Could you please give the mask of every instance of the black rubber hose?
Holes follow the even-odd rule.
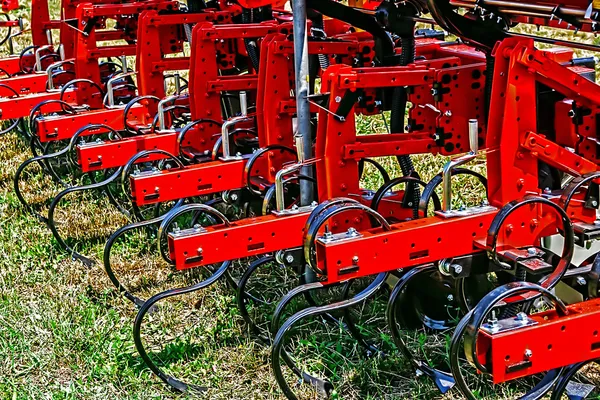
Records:
[[[392,133],[404,132],[404,123],[407,100],[407,92],[405,87],[397,87],[394,89],[391,107],[391,116],[390,127]],[[416,49],[414,36],[400,38],[402,51],[400,58],[400,65],[404,66],[414,62]],[[410,183],[407,186],[407,192],[412,194],[412,201],[414,218],[418,218],[418,206],[420,198],[420,190],[417,185]],[[409,155],[396,156],[404,177],[410,175],[415,168]]]

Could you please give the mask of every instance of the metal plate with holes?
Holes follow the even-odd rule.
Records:
[[[518,264],[524,267],[530,271],[534,273],[541,273],[553,270],[554,267],[550,264],[539,258],[532,258],[525,260],[518,260]]]
[[[174,231],[169,233],[169,236],[174,238],[188,236],[193,234],[206,232],[206,229],[203,227],[196,227],[192,228],[181,230]]]
[[[527,249],[511,249],[506,251],[502,253],[502,255],[514,261],[524,260],[532,258],[537,258],[542,257],[545,253],[544,251],[534,247],[531,247]]]
[[[328,233],[323,236],[317,237],[317,241],[324,244],[332,243],[350,239],[361,238],[363,235],[354,229],[350,228],[347,232],[337,233],[336,234]]]
[[[272,214],[276,216],[282,216],[295,215],[301,213],[310,212],[317,206],[311,205],[309,206],[305,206],[292,208],[279,211],[275,210],[276,211],[272,211]]]
[[[489,205],[481,206],[472,207],[461,210],[451,210],[447,212],[441,211],[436,211],[435,214],[441,217],[445,218],[449,218],[464,217],[484,213],[493,211],[497,211],[497,207]]]
[[[494,323],[489,322],[482,325],[481,330],[491,335],[497,334],[505,332],[511,331],[530,326],[536,325],[539,323],[528,316],[518,316],[516,317],[499,320]]]

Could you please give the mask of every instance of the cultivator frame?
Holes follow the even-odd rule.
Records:
[[[573,48],[599,52],[599,46],[522,34],[511,28],[521,23],[592,33],[599,30],[600,11],[593,2],[535,3],[507,0],[350,1],[348,6],[332,0],[293,0],[289,11],[284,0],[190,1],[187,7],[173,0],[95,1],[62,0],[60,21],[50,19],[47,0],[33,0],[30,28],[33,46],[0,62],[0,118],[25,135],[34,154],[17,169],[14,184],[19,201],[48,225],[60,246],[90,267],[94,259],[77,252],[76,242],[60,233],[56,213],[65,196],[92,191],[105,195],[131,221],[108,237],[102,261],[113,284],[139,308],[134,323],[134,344],[149,369],[180,392],[203,392],[205,388],[173,377],[153,359],[142,337],[145,319],[162,301],[208,288],[223,279],[236,288],[240,313],[250,329],[271,347],[271,363],[277,383],[288,400],[298,397],[283,368],[323,395],[331,394],[333,383],[302,370],[292,354],[291,337],[302,323],[315,317],[339,325],[371,355],[385,355],[360,329],[349,311],[388,290],[386,321],[394,344],[418,374],[427,376],[442,394],[455,387],[468,399],[478,398],[466,370],[471,368],[491,386],[540,378],[520,398],[539,399],[552,390],[552,398],[597,395],[598,386],[574,381],[600,358],[600,256],[591,253],[582,263],[573,263],[574,251],[598,239],[600,94],[595,78],[595,58],[576,58]],[[110,263],[115,243],[137,229],[148,232],[158,241],[157,251],[176,273],[206,272],[209,277],[185,287],[172,288],[145,299],[128,287]],[[298,284],[276,305],[268,333],[250,315],[250,280],[267,265],[293,268]],[[29,166],[35,164],[65,187],[51,200],[46,214],[28,202],[23,188]],[[427,360],[404,341],[403,332],[423,329],[432,336],[454,329],[445,366]],[[464,175],[486,190],[483,203],[457,208],[456,188],[451,184]],[[415,155],[450,158],[431,180],[423,180],[411,157]],[[378,190],[366,189],[361,181],[366,163],[375,167],[384,183]],[[8,29],[9,50],[13,53],[12,37],[25,32],[22,21],[8,19],[0,27]],[[357,124],[381,117],[386,133],[363,134]],[[342,297],[320,304],[313,295],[341,285]],[[403,175],[392,179],[379,157],[396,159]],[[460,39],[450,42],[441,31],[416,29],[416,22],[432,23]],[[236,260],[250,260],[238,281],[231,276]],[[549,248],[548,237],[563,236],[562,251]],[[284,318],[301,296],[309,305]],[[2,2],[4,13],[17,9],[18,1]],[[52,44],[52,30],[59,30],[60,46]],[[474,163],[485,164],[485,174],[470,168]],[[538,42],[560,47],[537,49]]]

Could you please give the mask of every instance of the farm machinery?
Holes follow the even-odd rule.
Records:
[[[32,14],[32,48],[0,61],[5,77],[0,80],[0,118],[27,138],[33,155],[16,170],[15,190],[22,205],[46,222],[60,246],[90,267],[94,258],[78,253],[76,241],[61,234],[55,212],[67,196],[90,191],[106,197],[129,221],[107,238],[102,262],[113,284],[138,307],[133,331],[136,348],[147,366],[166,383],[180,392],[202,392],[207,388],[178,379],[160,364],[145,342],[155,331],[144,331],[144,324],[163,303],[204,290],[223,280],[235,289],[239,311],[251,332],[271,347],[270,361],[276,381],[286,398],[297,399],[302,386],[328,397],[334,389],[331,377],[320,377],[318,368],[305,371],[298,355],[308,322],[337,326],[372,358],[386,359],[398,352],[411,368],[443,394],[453,390],[468,398],[592,399],[600,397],[600,303],[599,296],[600,259],[590,246],[599,236],[600,173],[598,168],[600,97],[595,75],[597,46],[584,41],[600,29],[600,5],[576,0],[561,3],[500,0],[356,1],[345,4],[332,0],[294,0],[288,8],[285,1],[256,0],[179,2],[160,0],[78,2],[63,0],[61,21],[50,21],[45,1]],[[194,278],[191,284],[175,287],[145,299],[119,277],[111,259],[115,244],[134,231],[147,232],[161,258],[172,270]],[[27,171],[33,165],[63,187],[43,211],[26,199]],[[379,311],[385,344],[376,344],[368,322],[358,322],[358,311],[383,298]],[[292,270],[284,293],[267,302],[250,282],[267,279],[263,287],[276,286],[286,279],[272,271]],[[569,40],[522,32],[522,25],[570,32]],[[414,334],[442,340],[417,350],[407,342]],[[439,160],[430,180],[416,160]],[[382,184],[375,188],[365,184],[365,171],[376,171]],[[60,46],[52,45],[51,29],[59,30]],[[251,308],[271,305],[267,318]],[[375,130],[369,121],[381,121],[385,129]]]

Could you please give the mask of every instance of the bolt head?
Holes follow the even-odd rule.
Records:
[[[524,354],[526,358],[530,358],[532,355],[532,351],[530,349],[526,349],[524,353]]]
[[[461,265],[457,264],[452,264],[450,267],[453,272],[457,275],[463,272],[463,267]]]
[[[291,263],[295,260],[294,259],[293,255],[289,254],[286,257],[286,261],[287,263]]]
[[[353,264],[357,264],[359,260],[359,257],[355,255],[355,256],[352,257],[352,260]]]
[[[537,254],[537,249],[532,247],[528,248],[527,251],[528,255],[533,256]]]
[[[576,279],[578,285],[583,286],[585,286],[587,283],[585,278],[581,276],[578,276]]]
[[[452,302],[454,300],[454,296],[452,294],[448,294],[447,296],[447,300],[450,302]]]
[[[340,103],[342,99],[341,96],[337,96],[336,95],[335,100],[336,103]]]
[[[230,197],[232,201],[237,201],[238,199],[238,195],[234,193],[234,195],[233,193]]]

